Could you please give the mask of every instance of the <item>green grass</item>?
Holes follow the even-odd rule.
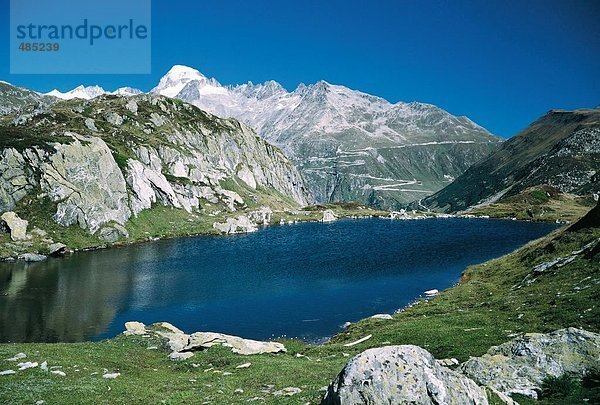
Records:
[[[600,332],[600,292],[598,287],[600,264],[597,258],[580,258],[562,268],[550,270],[534,278],[530,276],[533,266],[559,256],[563,257],[600,236],[600,229],[587,229],[574,233],[561,230],[547,237],[529,244],[512,254],[467,269],[458,285],[443,292],[433,299],[424,299],[394,316],[393,320],[364,320],[353,325],[323,345],[310,345],[295,341],[282,341],[290,351],[286,354],[242,357],[222,348],[212,348],[180,363],[169,362],[166,351],[145,349],[157,343],[138,337],[119,337],[98,343],[18,344],[0,344],[0,369],[7,369],[12,364],[2,360],[20,352],[26,352],[30,361],[48,361],[50,366],[60,365],[67,374],[65,378],[46,374],[37,369],[2,377],[0,388],[0,403],[30,403],[42,399],[50,403],[138,403],[142,402],[187,403],[242,403],[253,397],[264,397],[268,403],[318,403],[323,393],[320,389],[328,384],[343,367],[350,357],[369,348],[392,344],[414,344],[426,348],[438,358],[455,357],[461,361],[484,354],[490,346],[502,343],[523,332],[545,332],[572,326]],[[289,386],[302,388],[302,393],[289,398],[276,397],[263,391],[267,385],[274,385],[273,391]],[[128,229],[135,235],[142,235],[152,218],[161,217],[148,211],[148,218],[137,217],[141,223]],[[575,390],[566,398],[587,398],[598,390],[593,387]],[[117,380],[105,380],[91,373],[105,370],[123,373]],[[349,348],[342,345],[368,335],[374,335],[371,339]],[[156,229],[168,229],[169,224],[155,221]],[[236,369],[235,365],[252,362],[250,369]],[[210,367],[230,374],[203,372]],[[559,403],[550,396],[539,403]],[[244,389],[244,394],[232,394],[238,388]],[[308,357],[295,357],[298,353]]]
[[[48,403],[90,403],[113,404],[140,403],[201,403],[206,401],[215,404],[244,403],[252,397],[265,397],[272,403],[284,403],[293,404],[317,401],[321,394],[319,389],[328,382],[322,376],[336,373],[345,360],[341,355],[336,358],[308,359],[294,356],[297,352],[294,348],[302,349],[303,345],[296,343],[286,345],[291,349],[288,354],[265,356],[242,356],[233,354],[230,349],[215,347],[203,352],[197,352],[194,357],[178,364],[168,360],[165,352],[146,349],[156,343],[143,338],[129,337],[119,337],[111,340],[97,343],[0,345],[0,357],[4,359],[13,356],[18,350],[28,353],[28,361],[47,362],[50,367],[59,365],[68,376],[62,377],[43,372],[38,369],[21,372],[15,376],[4,376],[0,388],[0,403],[22,404],[33,403],[38,400],[44,400]],[[302,393],[290,398],[281,398],[260,391],[273,384],[272,392],[290,386],[291,382],[302,389]],[[104,379],[100,376],[106,372],[120,372],[121,376],[113,381]],[[15,364],[0,359],[0,368],[5,369]],[[236,370],[236,366],[251,361],[251,368]],[[233,394],[238,387],[244,389],[244,394]],[[222,372],[233,373],[224,376]]]
[[[600,384],[598,370],[591,370],[583,378],[567,374],[557,377],[547,377],[542,384],[539,400],[536,401],[522,395],[515,395],[513,398],[523,405],[567,405],[588,403],[591,404],[596,404],[600,403]]]
[[[205,215],[194,214],[190,214],[183,209],[168,207],[158,203],[150,209],[144,210],[139,213],[137,217],[132,217],[125,226],[130,235],[129,242],[133,242],[157,238],[188,236],[200,234],[215,234],[219,233],[212,227],[213,222],[220,219],[219,217],[209,217]]]

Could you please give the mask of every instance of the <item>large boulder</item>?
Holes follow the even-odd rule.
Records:
[[[126,330],[123,333],[126,335],[142,335],[146,334],[146,331],[145,326],[143,323],[135,321],[125,322],[125,326]]]
[[[1,220],[5,222],[10,231],[12,241],[21,241],[26,240],[30,238],[26,233],[28,224],[28,221],[20,218],[16,213],[11,211],[2,213]]]
[[[248,213],[248,218],[254,223],[258,225],[268,225],[271,220],[272,215],[273,211],[268,207],[262,207],[259,209]]]
[[[488,386],[506,395],[521,394],[537,399],[543,380],[549,376],[558,377],[566,373],[577,375],[582,375],[587,369],[598,366],[600,359],[600,335],[575,328],[568,328],[545,334],[534,333],[528,334],[501,345],[490,348],[486,354],[480,357],[472,358],[460,366],[460,371],[480,384]]]
[[[403,404],[407,403],[422,404],[488,404],[485,392],[472,380],[454,371],[439,365],[431,354],[422,348],[411,345],[403,345],[369,349],[351,359],[342,371],[328,388],[322,404]]]

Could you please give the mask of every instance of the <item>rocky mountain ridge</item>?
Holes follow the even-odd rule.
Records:
[[[25,108],[36,109],[43,109],[50,105],[57,100],[54,97],[43,95],[31,90],[25,88],[14,86],[4,81],[0,81],[0,115],[9,114],[19,111]]]
[[[76,98],[80,99],[89,100],[104,95],[118,95],[127,96],[138,95],[143,93],[141,90],[130,87],[122,87],[110,93],[99,86],[85,86],[81,85],[67,92],[62,92],[56,89],[44,94],[53,97],[63,100],[71,100]]]
[[[434,195],[420,200],[421,206],[438,211],[452,212],[461,211],[473,206],[483,206],[502,201],[519,194],[533,187],[548,186],[562,193],[568,193],[580,196],[591,195],[600,193],[600,109],[582,109],[573,111],[553,110],[544,115],[514,137],[505,142],[500,149],[470,168],[452,183]]]
[[[33,216],[51,216],[51,220],[63,227],[77,227],[107,243],[128,238],[127,225],[129,220],[158,205],[186,211],[191,219],[200,216],[214,216],[214,223],[234,212],[270,205],[274,208],[293,208],[307,205],[311,199],[301,176],[281,151],[262,140],[248,127],[232,119],[224,120],[208,114],[189,104],[155,95],[141,95],[130,97],[104,96],[87,101],[78,99],[56,103],[45,111],[2,117],[0,124],[0,211],[28,212]],[[30,210],[31,203],[40,205],[37,210]]]

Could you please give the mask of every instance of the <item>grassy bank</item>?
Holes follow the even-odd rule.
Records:
[[[573,222],[580,218],[594,206],[595,202],[590,196],[586,197],[563,193],[549,186],[541,186],[526,190],[517,195],[508,197],[497,202],[468,210],[469,214],[480,216],[489,216],[493,218],[515,218],[519,220],[539,221],[548,222]]]
[[[0,403],[33,403],[41,399],[49,403],[208,403],[212,404],[245,403],[252,399],[269,403],[319,403],[324,388],[343,367],[350,357],[368,348],[391,344],[415,344],[425,348],[439,358],[455,357],[461,361],[483,354],[489,347],[507,341],[523,332],[543,332],[573,326],[600,333],[600,270],[599,254],[579,257],[565,266],[534,275],[532,267],[559,257],[566,257],[583,246],[600,238],[600,228],[588,228],[570,233],[563,228],[508,255],[467,269],[458,285],[443,292],[433,299],[422,300],[394,316],[392,320],[364,320],[353,325],[333,338],[329,343],[318,346],[295,341],[283,341],[289,353],[277,355],[239,356],[224,348],[212,348],[180,363],[171,362],[158,342],[146,338],[120,336],[103,342],[66,344],[0,344],[0,371],[13,368],[15,363],[4,360],[20,352],[27,353],[27,361],[48,362],[49,368],[58,366],[67,375],[63,377],[36,368],[8,376],[0,376]],[[290,397],[274,395],[284,387],[298,387],[303,391]],[[369,340],[351,347],[343,346],[367,335],[373,335]],[[120,376],[112,381],[101,377],[105,372],[121,372]],[[246,362],[252,363],[249,368],[235,368]]]

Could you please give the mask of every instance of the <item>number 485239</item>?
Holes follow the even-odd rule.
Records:
[[[60,50],[60,43],[40,43],[32,42],[34,43],[26,42],[22,42],[19,47],[19,50],[25,52],[55,52]]]

